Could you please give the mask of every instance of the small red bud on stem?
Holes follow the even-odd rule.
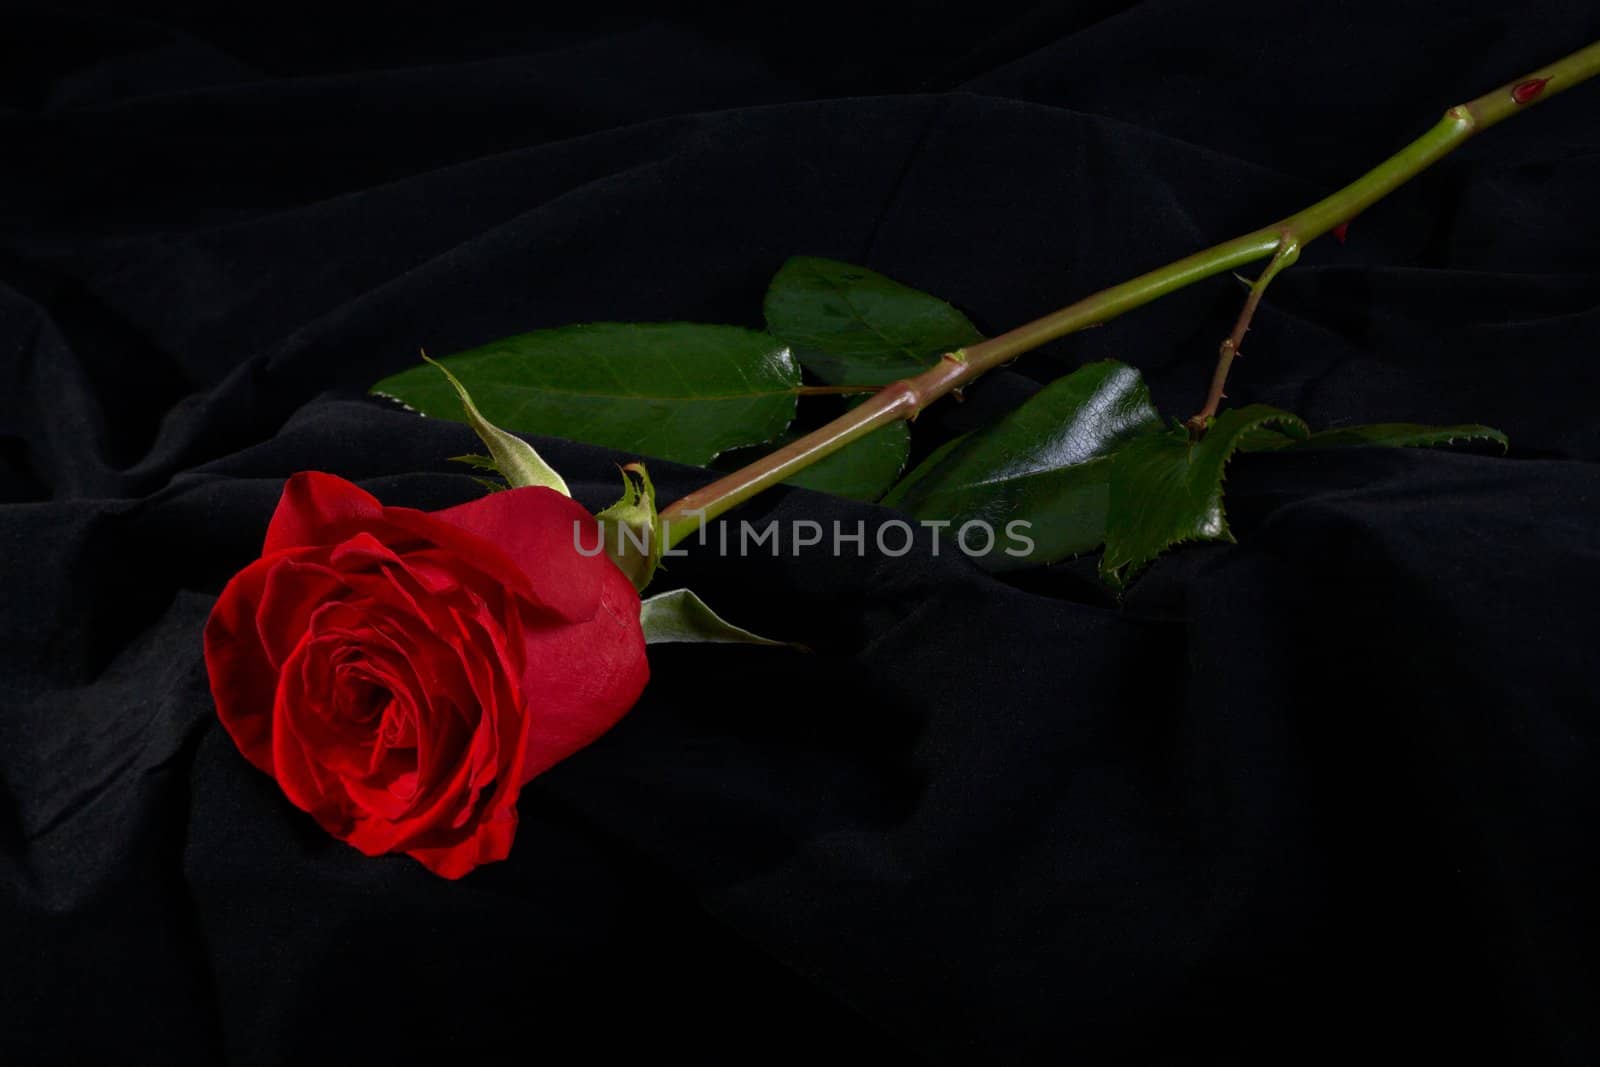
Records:
[[[1538,98],[1543,92],[1550,79],[1546,77],[1529,79],[1519,83],[1511,89],[1511,96],[1518,105],[1526,104]]]

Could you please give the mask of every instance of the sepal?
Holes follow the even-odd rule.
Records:
[[[675,642],[682,643],[729,643],[798,648],[802,646],[763,637],[722,619],[692,590],[678,588],[641,601],[641,624],[647,644]]]
[[[602,543],[606,553],[641,592],[649,584],[659,564],[664,547],[661,535],[653,485],[643,464],[634,462],[620,468],[624,481],[624,494],[615,504],[597,514],[602,534]]]
[[[442,364],[424,355],[423,359],[441,372],[459,396],[467,421],[489,451],[491,464],[506,480],[511,487],[541,486],[555,490],[570,498],[571,493],[563,478],[537,452],[528,442],[493,425],[480,413],[463,384]],[[457,457],[464,462],[472,462],[478,457]]]

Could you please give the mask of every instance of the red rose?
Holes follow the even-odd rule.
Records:
[[[276,779],[288,798],[331,833],[369,855],[403,851],[448,879],[507,856],[517,823],[516,802],[523,783],[602,735],[633,705],[648,677],[638,595],[628,580],[605,555],[585,556],[574,547],[575,523],[583,528],[583,545],[596,544],[595,518],[562,494],[543,488],[512,489],[436,513],[381,505],[372,495],[335,476],[312,472],[290,478],[268,529],[262,556],[227,583],[205,629],[205,658],[220,719],[247,760]]]

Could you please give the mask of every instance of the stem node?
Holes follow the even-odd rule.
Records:
[[[1454,124],[1462,129],[1463,133],[1470,133],[1474,131],[1477,121],[1470,104],[1460,104],[1449,108],[1445,114],[1446,121]]]

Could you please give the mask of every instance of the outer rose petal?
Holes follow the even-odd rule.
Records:
[[[649,670],[641,626],[639,597],[631,582],[603,556],[606,567],[600,607],[588,623],[562,627],[530,627],[524,635],[526,666],[521,686],[529,704],[528,756],[523,773],[526,781],[593,742],[615,725],[634,705],[648,680]]]
[[[311,545],[332,545],[381,520],[382,507],[376,498],[344,479],[322,472],[310,471],[297,473],[289,478],[268,527],[263,550],[264,556],[286,548]]]
[[[275,776],[272,752],[272,713],[278,679],[257,629],[257,608],[261,601],[268,576],[281,557],[260,558],[233,577],[223,589],[204,630],[204,653],[210,685],[219,718],[243,755],[260,770]]]
[[[580,504],[553,490],[542,487],[524,487],[495,493],[433,514],[402,508],[385,508],[385,518],[454,551],[528,598],[573,622],[590,619],[597,609],[604,573],[616,568],[603,553],[585,557],[576,548],[580,532],[585,546],[598,543],[596,520]]]
[[[456,554],[464,565],[496,579],[521,596],[574,622],[591,618],[598,601],[598,572],[609,563],[603,556],[585,557],[575,550],[575,524],[585,524],[586,544],[595,543],[594,519],[582,507],[561,494],[538,486],[510,490],[433,514],[401,507],[384,508],[375,497],[341,477],[311,470],[290,476],[269,526],[262,555],[297,546],[331,546],[365,531],[388,545],[411,538],[425,539]]]
[[[450,880],[459,879],[480,865],[505,859],[509,855],[518,823],[517,812],[513,806],[502,810],[489,812],[477,826],[472,837],[458,844],[446,847],[409,849],[406,854],[419,861],[435,874]]]

